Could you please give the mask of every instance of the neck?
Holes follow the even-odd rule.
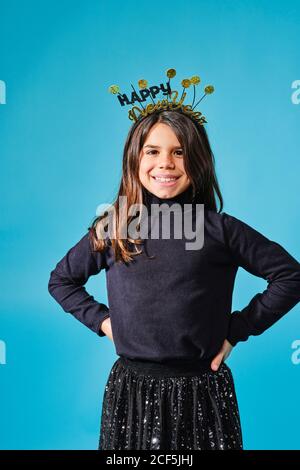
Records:
[[[162,198],[156,195],[143,186],[142,188],[143,192],[144,201],[145,205],[149,207],[149,205],[154,204],[166,204],[170,206],[176,203],[184,207],[184,204],[193,204],[193,188],[190,183],[190,186],[182,192],[177,195],[170,198]]]

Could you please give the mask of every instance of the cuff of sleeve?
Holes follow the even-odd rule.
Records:
[[[233,347],[239,342],[242,341],[246,341],[249,337],[250,333],[250,329],[248,324],[245,319],[244,315],[238,310],[231,313],[231,314],[227,336],[227,339]]]
[[[100,315],[100,317],[97,329],[96,331],[97,335],[101,337],[106,336],[101,327],[103,321],[110,316],[109,313],[109,309],[108,311],[104,311],[103,314]]]

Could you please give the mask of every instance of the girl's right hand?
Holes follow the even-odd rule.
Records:
[[[223,361],[225,361],[230,354],[233,348],[233,347],[230,342],[226,339],[225,339],[223,343],[222,347],[219,352],[214,358],[211,364],[211,368],[215,371],[217,371]]]
[[[101,329],[105,334],[107,336],[113,341],[113,337],[112,332],[110,316],[103,321],[101,325]]]

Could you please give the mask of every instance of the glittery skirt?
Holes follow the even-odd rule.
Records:
[[[120,356],[113,365],[104,390],[98,450],[147,450],[151,449],[170,450],[225,450],[234,449],[239,450],[243,448],[240,417],[232,372],[226,363],[222,362],[217,372],[213,371],[210,366],[211,360],[197,360],[183,364],[173,363],[164,364],[130,359]]]

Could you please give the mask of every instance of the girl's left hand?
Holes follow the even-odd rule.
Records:
[[[111,321],[110,317],[108,317],[102,322],[101,327],[101,329],[110,340],[113,341],[112,329],[111,325]]]
[[[222,361],[225,361],[230,354],[233,348],[233,347],[229,342],[227,339],[225,339],[221,349],[217,355],[216,355],[211,364],[211,368],[215,371],[217,371]]]

